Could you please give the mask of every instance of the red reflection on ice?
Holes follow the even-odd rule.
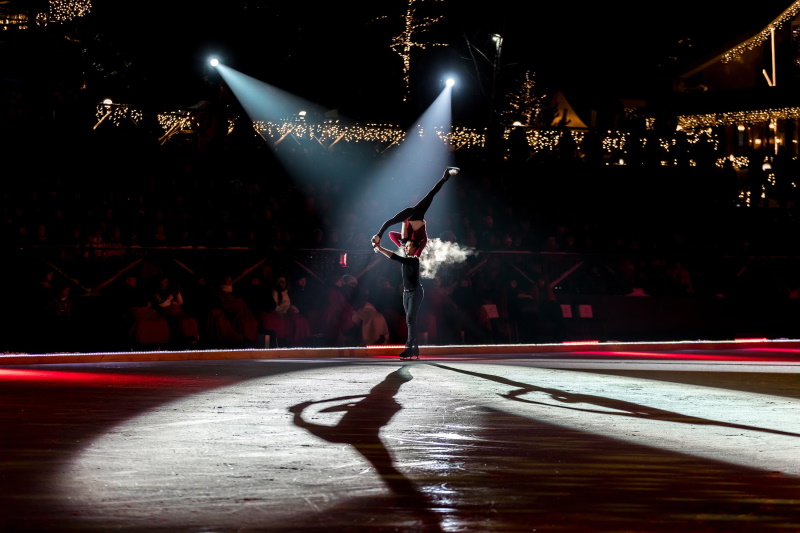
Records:
[[[653,352],[615,351],[591,351],[571,352],[577,354],[598,356],[601,357],[630,357],[656,359],[693,360],[720,361],[744,361],[748,362],[769,361],[780,361],[793,360],[785,357],[770,357],[767,351],[759,349],[750,349],[753,351],[757,351],[765,355],[755,356],[742,356],[726,354],[710,354]]]
[[[800,349],[784,348],[767,348],[766,351],[773,352],[785,353],[796,354],[800,354]],[[747,348],[746,351],[758,351],[762,352],[766,350],[762,348]]]
[[[229,379],[211,378],[200,378],[193,376],[168,376],[107,372],[86,372],[59,370],[13,369],[0,369],[0,382],[37,382],[44,385],[51,385],[66,384],[78,386],[138,387],[171,387],[192,385],[207,386],[214,386],[233,381]]]

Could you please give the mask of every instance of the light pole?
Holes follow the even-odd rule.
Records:
[[[492,34],[492,40],[495,44],[495,55],[493,65],[493,70],[490,97],[490,112],[493,117],[495,110],[495,104],[496,86],[498,75],[500,70],[503,41],[503,37],[499,34]]]
[[[501,68],[501,58],[503,42],[503,37],[499,34],[493,34],[491,37],[495,45],[495,51],[489,100],[489,116],[488,118],[486,143],[489,150],[489,154],[494,154],[500,143],[501,135],[499,120],[497,116],[495,103],[497,79]]]

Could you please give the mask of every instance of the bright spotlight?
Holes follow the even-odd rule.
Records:
[[[216,58],[211,58],[209,62],[209,64],[213,67],[217,67],[219,64],[219,60]]]
[[[449,87],[451,87],[455,85],[455,79],[453,78],[447,78],[446,81],[446,85]]]

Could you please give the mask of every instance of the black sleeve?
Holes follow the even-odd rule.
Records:
[[[393,252],[391,256],[388,257],[391,259],[397,261],[404,264],[413,264],[416,260],[416,258],[413,258],[399,255]]]

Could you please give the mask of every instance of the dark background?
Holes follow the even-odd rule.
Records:
[[[747,6],[747,11],[726,1],[694,2],[679,0],[658,6],[629,1],[603,2],[524,2],[504,0],[474,2],[421,0],[414,3],[417,23],[428,17],[444,17],[418,36],[418,42],[448,44],[413,48],[409,95],[405,96],[401,57],[391,49],[392,38],[402,33],[406,1],[369,2],[278,3],[261,0],[236,0],[206,5],[187,0],[163,2],[97,0],[88,16],[42,30],[19,33],[0,42],[2,79],[43,84],[57,78],[73,84],[85,82],[96,98],[110,97],[117,101],[161,108],[185,108],[209,96],[207,57],[216,55],[233,68],[359,120],[389,120],[419,114],[435,98],[446,75],[454,74],[460,79],[454,97],[454,121],[466,123],[485,120],[493,81],[499,98],[508,93],[527,70],[535,72],[542,88],[562,90],[578,99],[640,97],[667,86],[670,74],[687,62],[727,44],[749,30],[762,28],[789,6],[791,2],[771,0]],[[497,71],[492,70],[496,52],[490,35],[503,34],[504,43]]]

